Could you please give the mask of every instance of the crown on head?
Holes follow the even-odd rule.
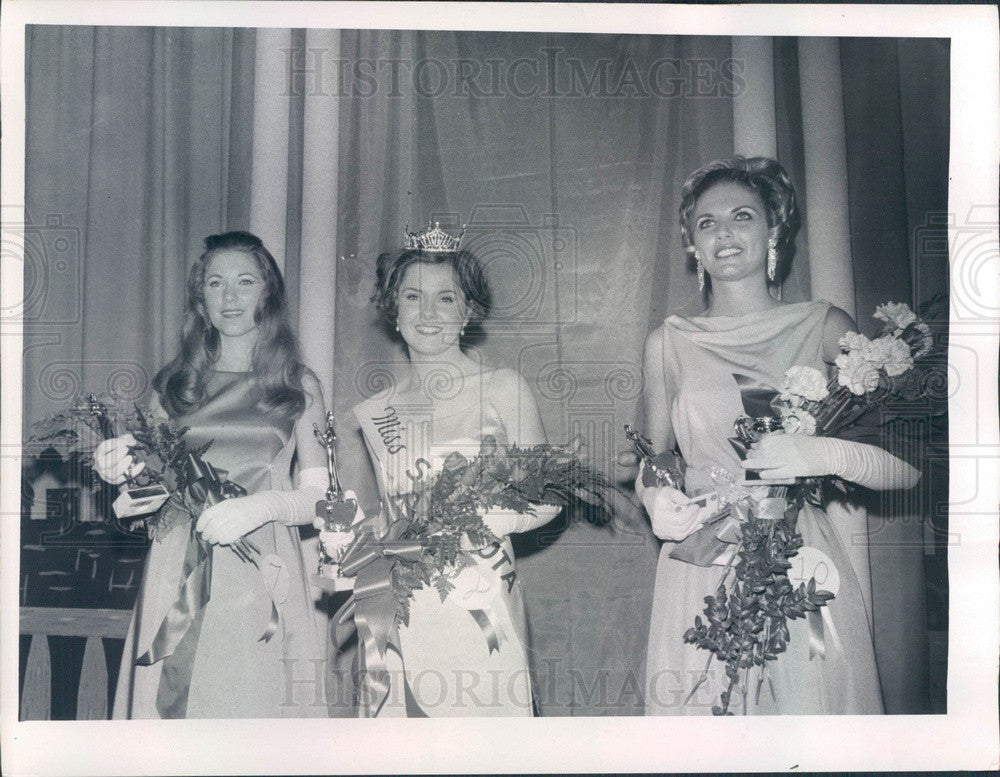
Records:
[[[453,237],[440,228],[439,222],[435,222],[422,231],[414,233],[408,232],[408,224],[404,230],[405,249],[415,249],[430,252],[445,252],[458,251],[465,229],[464,225],[462,231],[458,237]]]

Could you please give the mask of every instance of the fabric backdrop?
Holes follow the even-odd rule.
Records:
[[[377,320],[370,304],[376,255],[401,245],[402,229],[438,220],[451,231],[466,226],[466,242],[486,263],[498,304],[477,345],[489,361],[518,368],[534,386],[550,442],[583,435],[591,461],[626,484],[631,474],[615,467],[614,453],[625,448],[622,424],[638,422],[642,341],[665,315],[698,306],[696,280],[681,251],[677,214],[680,185],[691,169],[734,152],[773,153],[786,165],[802,198],[805,220],[794,269],[782,289],[786,300],[808,299],[828,266],[809,263],[812,256],[837,256],[848,279],[828,293],[868,330],[873,306],[888,299],[918,301],[947,288],[947,259],[922,247],[947,210],[948,54],[947,41],[870,39],[817,41],[832,58],[821,61],[803,39],[453,32],[29,27],[26,218],[36,228],[26,265],[25,422],[39,419],[82,390],[106,392],[125,400],[146,395],[154,371],[175,353],[182,316],[184,279],[205,235],[234,228],[259,233],[283,267],[307,362],[317,371],[338,420],[343,481],[358,490],[367,511],[378,509],[374,481],[349,408],[386,385],[405,358],[400,344]],[[638,714],[642,710],[641,681],[657,544],[636,506],[621,495],[613,528],[568,521],[517,539],[518,567],[526,591],[541,712],[545,714]],[[928,526],[947,497],[940,466],[913,494],[870,506],[874,621],[888,711],[921,712],[928,708],[923,560],[941,545]],[[819,153],[804,130],[817,103],[841,116],[841,141]],[[847,232],[832,245],[810,238],[830,234],[829,185],[841,192]],[[816,72],[841,93],[809,88]]]

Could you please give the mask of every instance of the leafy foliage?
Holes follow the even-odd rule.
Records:
[[[722,582],[714,595],[705,598],[704,620],[698,615],[683,637],[685,642],[707,650],[725,664],[725,671],[729,684],[712,710],[715,715],[728,715],[734,691],[743,679],[744,709],[750,667],[763,667],[786,650],[790,636],[786,620],[804,617],[807,612],[816,611],[835,597],[831,592],[817,589],[814,578],[794,588],[787,575],[793,557],[804,544],[796,526],[804,490],[798,489],[798,494],[789,501],[784,516],[776,520],[758,518],[750,508],[746,522],[741,523],[741,540],[734,559],[736,567],[727,569]],[[729,571],[733,571],[733,581],[728,585]],[[765,678],[762,670],[757,691]]]
[[[610,522],[612,514],[604,495],[612,486],[607,479],[579,459],[582,441],[578,438],[565,447],[542,444],[530,447],[499,446],[493,436],[483,438],[479,454],[470,459],[455,451],[447,457],[439,471],[425,474],[415,480],[411,491],[403,496],[399,504],[403,526],[396,536],[400,540],[418,540],[423,551],[416,562],[393,557],[392,583],[397,603],[397,616],[402,623],[408,623],[409,600],[416,589],[431,585],[444,601],[454,586],[452,580],[456,572],[474,563],[468,549],[482,547],[498,541],[483,521],[481,515],[492,507],[523,513],[534,513],[537,504],[583,507],[590,521],[603,525]]]
[[[94,412],[95,404],[105,408],[110,405],[97,396],[97,403],[85,398],[76,399],[67,409],[33,425],[28,443],[34,446],[52,448],[64,459],[77,458],[89,472],[93,464],[93,450],[105,437],[106,432],[116,435],[130,433],[137,440],[132,452],[137,462],[144,462],[146,467],[129,481],[134,488],[162,484],[170,493],[170,498],[156,512],[143,516],[137,524],[144,524],[151,537],[178,522],[197,517],[201,507],[189,503],[186,495],[189,484],[185,463],[190,452],[202,456],[212,443],[190,448],[185,439],[188,429],[162,417],[154,416],[148,408],[135,404],[116,408],[116,413],[104,415],[107,428],[102,430],[100,416]]]

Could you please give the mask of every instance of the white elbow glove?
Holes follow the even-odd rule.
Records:
[[[752,448],[743,464],[745,469],[759,471],[763,479],[781,479],[833,475],[873,490],[909,489],[920,479],[920,472],[902,460],[876,446],[826,437],[817,437],[795,434],[774,433],[767,435]]]
[[[269,490],[243,497],[224,500],[206,509],[197,520],[196,529],[205,541],[216,544],[231,544],[244,535],[273,520],[287,526],[311,523],[315,514],[315,504],[325,496],[323,490],[312,485],[292,491]]]
[[[315,517],[317,502],[325,498],[326,470],[322,468],[308,468],[299,473],[299,488],[287,491],[269,490],[238,498],[225,500],[209,507],[201,514],[195,527],[205,541],[217,544],[231,544],[244,535],[273,520],[286,526],[312,523]]]
[[[535,513],[523,513],[497,508],[492,508],[483,515],[482,519],[487,528],[497,537],[501,539],[511,534],[530,531],[546,524],[555,518],[563,510],[561,506],[545,504],[534,505]]]
[[[93,453],[93,467],[96,473],[106,482],[117,485],[125,483],[128,478],[134,477],[143,471],[146,466],[144,462],[137,462],[131,450],[138,443],[131,433],[121,436],[106,440],[97,445]]]

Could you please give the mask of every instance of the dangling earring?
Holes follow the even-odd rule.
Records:
[[[770,282],[775,282],[776,278],[777,261],[776,242],[773,238],[769,242],[769,246],[767,256],[767,276]]]
[[[703,293],[705,286],[705,271],[701,261],[699,253],[695,250],[695,256],[696,260],[699,291]]]
[[[465,335],[465,332],[466,326],[464,323],[460,331],[460,337]]]
[[[398,319],[397,320],[395,324],[395,331],[397,332],[401,331],[400,330]]]

